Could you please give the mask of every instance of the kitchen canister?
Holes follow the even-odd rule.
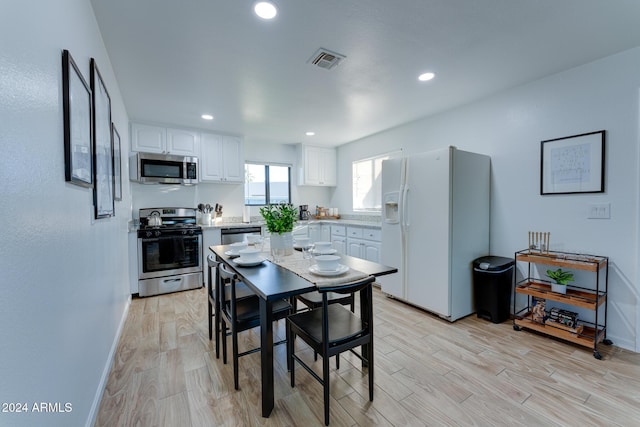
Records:
[[[202,224],[205,225],[211,225],[212,214],[210,213],[203,213],[201,219]]]

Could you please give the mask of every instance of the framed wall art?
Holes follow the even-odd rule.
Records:
[[[559,194],[592,193],[604,192],[605,184],[605,130],[598,131],[549,140],[541,141],[540,180],[540,195]]]
[[[93,121],[94,137],[93,141],[94,155],[94,196],[95,218],[106,218],[114,215],[114,198],[113,145],[111,123],[111,101],[108,92],[98,68],[95,59],[91,58],[91,89],[93,93]]]
[[[114,183],[114,200],[118,201],[122,201],[122,188],[121,165],[121,139],[119,134],[114,124],[112,122],[112,134],[114,155],[113,157],[114,165],[113,163]]]
[[[93,149],[92,132],[93,128],[92,117],[92,92],[82,75],[68,50],[63,50],[62,57],[62,65],[63,77],[62,81],[64,134],[65,170],[65,181],[84,187],[93,187]]]

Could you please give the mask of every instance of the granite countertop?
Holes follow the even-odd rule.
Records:
[[[295,226],[301,226],[318,223],[325,224],[331,224],[349,226],[358,226],[368,228],[372,228],[381,229],[381,222],[358,218],[342,218],[340,219],[323,219],[317,220],[315,219],[303,221],[297,221]],[[236,228],[252,226],[262,226],[266,223],[259,217],[253,218],[251,222],[247,223],[242,222],[240,218],[225,218],[210,225],[206,225],[198,223],[204,230],[224,228]],[[129,221],[129,231],[134,232],[138,230],[138,226],[135,226],[133,221]]]
[[[356,219],[322,219],[320,220],[310,220],[308,224],[319,223],[341,225],[350,226],[348,225],[370,228],[381,228],[381,221],[375,221]]]
[[[348,225],[370,228],[381,228],[381,221],[374,221],[358,219],[322,219],[320,220],[297,221],[295,226],[302,226],[316,223],[327,224],[332,224],[350,226]],[[222,221],[209,225],[201,225],[203,229],[222,228],[226,227],[233,228],[252,226],[262,226],[266,223],[263,221],[252,221],[249,223],[231,221],[227,222]]]

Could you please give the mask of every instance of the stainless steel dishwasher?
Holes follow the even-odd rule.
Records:
[[[233,243],[246,241],[245,235],[254,234],[261,235],[261,226],[242,226],[240,227],[221,227],[221,240],[223,245],[225,245]]]

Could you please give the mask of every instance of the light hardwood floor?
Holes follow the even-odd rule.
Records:
[[[640,355],[612,346],[599,346],[604,359],[597,361],[590,350],[525,331],[514,332],[510,321],[497,325],[472,316],[450,323],[387,297],[374,290],[376,370],[374,402],[368,402],[367,379],[354,356],[343,354],[340,369],[331,373],[331,426],[422,426],[426,425],[533,426],[584,426],[637,425],[640,421]],[[206,289],[133,300],[98,414],[96,426],[323,426],[322,388],[310,375],[300,368],[296,375],[296,387],[291,389],[286,369],[285,346],[277,346],[275,352],[275,407],[269,419],[260,417],[260,361],[258,353],[240,358],[240,391],[234,391],[232,364],[215,358],[214,344],[208,338]],[[254,330],[241,334],[241,349],[257,345],[260,331]],[[281,320],[275,327],[275,335],[284,336],[284,324]],[[314,356],[308,351],[306,355],[310,361]]]

